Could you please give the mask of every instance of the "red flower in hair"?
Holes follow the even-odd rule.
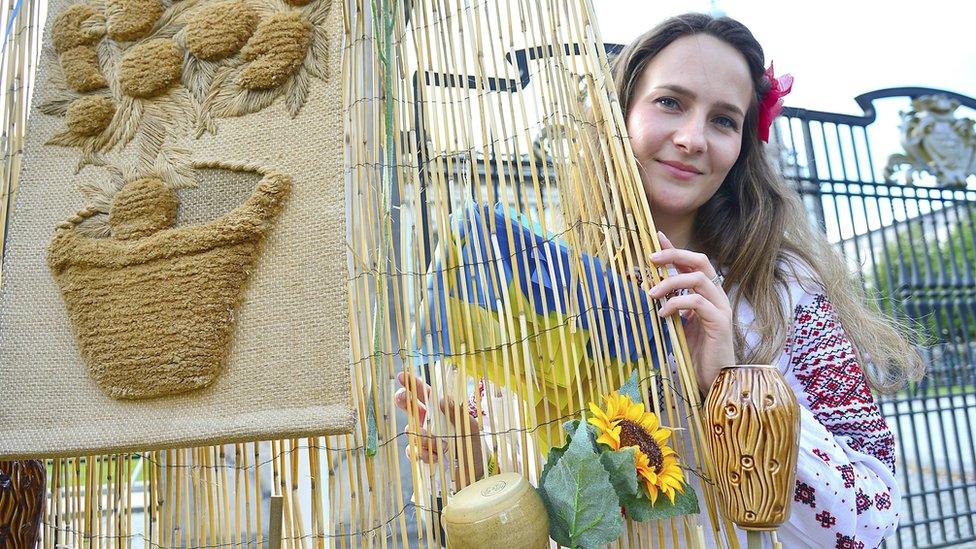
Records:
[[[758,119],[758,136],[764,142],[768,142],[770,127],[773,121],[780,113],[783,107],[783,97],[790,93],[793,83],[793,79],[792,75],[788,74],[776,78],[772,61],[764,76],[770,81],[770,88],[764,96],[759,106]]]

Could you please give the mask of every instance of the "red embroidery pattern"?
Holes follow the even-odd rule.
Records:
[[[820,449],[819,448],[815,448],[811,451],[825,462],[830,462],[830,458],[828,454]]]
[[[485,394],[485,378],[480,378],[478,384],[477,390],[469,397],[468,406],[469,415],[473,418],[477,419],[478,415],[477,408],[478,410],[478,403],[481,402]],[[487,416],[487,411],[482,408],[482,416]]]
[[[872,503],[871,498],[866,495],[862,490],[857,490],[856,501],[857,514],[859,515],[870,508]]]
[[[824,510],[819,513],[815,515],[815,519],[820,523],[823,528],[829,528],[836,524],[836,518],[828,511]]]
[[[816,503],[815,498],[815,491],[813,487],[808,484],[797,480],[795,489],[794,500],[814,508]]]
[[[874,498],[875,502],[875,505],[878,510],[888,510],[891,506],[891,498],[889,492],[882,492],[875,494]]]
[[[853,466],[849,464],[846,464],[834,467],[841,473],[842,478],[844,482],[844,488],[853,488],[855,485],[855,478]]]
[[[794,312],[795,329],[785,350],[791,357],[790,370],[803,387],[809,408],[819,422],[836,437],[842,439],[854,450],[874,456],[894,471],[894,439],[872,396],[853,348],[837,319],[831,304],[824,294],[816,295],[813,304],[797,306]]]
[[[837,533],[836,536],[836,542],[835,549],[864,549],[865,545],[863,542],[856,540],[856,538],[852,536],[847,536]]]

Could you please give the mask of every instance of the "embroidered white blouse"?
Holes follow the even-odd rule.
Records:
[[[798,280],[792,280],[783,301],[792,319],[791,331],[782,353],[774,362],[784,374],[797,396],[801,407],[801,435],[795,487],[789,520],[777,532],[783,547],[802,547],[852,549],[875,548],[896,531],[901,505],[901,494],[895,476],[895,440],[871,393],[851,343],[823,290],[810,269],[797,265]],[[738,321],[748,326],[753,318],[751,307],[744,303],[737,312]],[[746,343],[754,345],[758,337],[754,332],[746,337]]]

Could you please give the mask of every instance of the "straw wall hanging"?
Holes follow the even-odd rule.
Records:
[[[5,248],[0,341],[0,385],[19,388],[0,401],[0,456],[62,456],[345,432],[355,423],[351,395],[342,128],[342,8],[323,1],[296,7],[281,2],[112,1],[104,2],[50,2],[24,153],[23,172]]]
[[[665,276],[644,261],[659,245],[632,155],[590,1],[324,0],[95,0],[51,3],[17,209],[4,254],[0,385],[23,387],[0,400],[0,457],[47,457],[47,504],[41,534],[43,546],[264,547],[479,547],[553,543],[577,547],[738,546],[730,522],[720,517],[698,391],[678,318],[661,319],[644,288]],[[626,428],[614,439],[608,425],[625,420]]]

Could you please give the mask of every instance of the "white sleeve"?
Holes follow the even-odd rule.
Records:
[[[827,297],[821,292],[793,288],[792,330],[779,365],[801,404],[801,436],[796,481],[789,521],[778,530],[784,547],[825,547],[847,549],[872,548],[879,546],[897,528],[901,496],[894,474],[894,438],[874,400],[852,345]]]

